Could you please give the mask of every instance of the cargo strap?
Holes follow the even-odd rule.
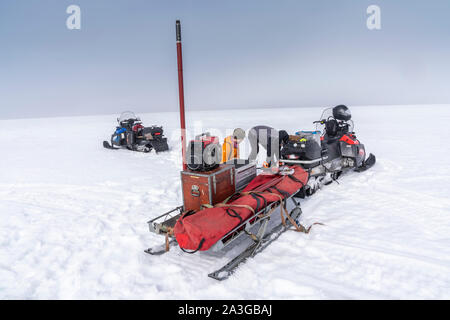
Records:
[[[184,252],[189,254],[193,254],[200,250],[202,246],[205,241],[205,238],[202,238],[197,249],[193,250],[194,251],[189,251],[185,249],[180,246],[180,249]]]
[[[228,209],[227,207],[226,212],[230,217],[237,218],[239,219],[239,223],[242,223],[243,221],[242,217],[233,209],[229,208]]]
[[[190,210],[188,211],[183,214],[182,215],[179,220],[182,224],[182,220],[189,216],[193,215],[199,212],[194,210]]]
[[[259,212],[263,207],[264,209],[264,213],[258,215],[258,218],[263,219],[261,218],[269,217],[271,214],[275,209],[276,208],[271,208],[268,212],[267,200],[262,196],[260,192],[247,192],[256,200],[257,204],[256,212]],[[245,233],[251,237],[255,242],[257,242],[261,240],[256,235],[245,229],[244,228]],[[261,201],[260,203],[261,198],[263,201],[263,205],[261,208]]]
[[[214,206],[220,208],[220,207],[237,208],[245,208],[249,210],[254,214],[255,214],[255,209],[249,205],[241,205],[233,204],[219,203]]]
[[[272,192],[261,192],[251,191],[246,193],[249,194],[253,196],[254,197],[259,197],[263,199],[264,199],[264,207],[266,208],[266,212],[259,215],[260,218],[271,215],[276,208],[276,206],[271,208],[272,209],[267,210],[270,206],[267,205],[267,199],[266,199],[262,196],[267,195],[273,195],[277,197],[279,197],[281,196],[277,194]],[[258,209],[257,212],[259,211]]]
[[[267,200],[261,195],[257,193],[250,192],[250,195],[256,200],[257,204],[257,206],[255,210],[257,212],[259,212],[262,208],[266,209],[267,207]],[[263,202],[263,206],[261,206],[260,200],[264,201]]]
[[[262,192],[249,191],[249,192],[236,193],[226,199],[221,203],[215,205],[214,207],[226,207],[230,208],[234,207],[241,208],[245,208],[249,210],[253,213],[253,215],[261,209],[267,207],[267,200],[262,196]],[[251,196],[256,200],[257,204],[256,209],[248,205],[227,204],[228,201],[237,196],[237,195],[242,196],[250,195]],[[236,214],[233,216],[236,216],[242,219],[237,213],[235,210],[231,210]],[[261,206],[261,204],[260,200],[264,201],[263,202],[263,206]]]
[[[234,198],[238,198],[240,196],[245,194],[240,192],[236,192],[234,193],[230,196],[226,198],[226,199],[221,202],[222,203],[227,203],[232,200],[234,200]]]
[[[310,231],[313,225],[325,225],[322,223],[316,222],[311,225],[307,228],[306,228],[302,225],[301,224],[296,222],[287,211],[285,208],[282,208],[282,212],[283,210],[285,214],[290,223],[294,226],[295,230],[294,229],[290,229],[298,232],[302,232],[306,234],[308,234]],[[286,222],[283,216],[283,214],[281,211],[282,222],[284,226],[286,226]]]
[[[281,190],[275,186],[274,186],[270,188],[269,189],[270,192],[270,189],[274,189],[275,190],[282,195],[284,200],[285,200],[290,197],[290,194],[287,192],[283,190]],[[284,203],[284,207],[286,205],[285,201]]]
[[[287,210],[285,201],[286,199],[281,195],[274,193],[267,193],[278,197],[279,197],[280,201],[280,213],[283,226],[287,227],[286,221],[286,217],[294,227],[296,232],[302,232],[308,234],[310,231],[313,225],[325,225],[317,222],[306,228],[302,225],[301,224],[296,222],[290,215]],[[274,206],[273,210],[276,208]]]
[[[283,190],[278,189],[275,185],[269,189],[274,189],[279,193],[285,197],[285,198],[277,194],[273,193],[272,194],[277,196],[280,197],[280,207],[281,207],[280,211],[282,222],[283,225],[286,226],[286,217],[289,221],[294,227],[296,232],[302,232],[308,234],[310,231],[313,225],[325,225],[317,222],[306,228],[302,225],[301,224],[296,222],[291,216],[287,210],[286,205],[286,200],[290,195],[290,194]],[[296,182],[301,183],[302,187],[306,186],[305,185],[305,184],[294,176],[292,175],[287,175],[287,177]]]
[[[254,214],[254,209],[251,207],[247,205],[239,205],[227,204],[222,202],[215,205],[214,206],[209,204],[202,204],[201,207],[208,208],[220,207],[222,208],[227,207],[226,209],[226,213],[230,216],[234,218],[238,218],[240,221],[241,224],[243,221],[242,217],[231,207],[242,207],[251,210]]]
[[[293,175],[287,175],[287,177],[296,182],[301,184],[303,188],[306,185],[300,180]],[[309,177],[309,171],[308,173],[308,179]]]
[[[232,208],[245,208],[249,210],[254,214],[255,214],[255,209],[249,205],[245,205],[229,204],[227,202],[239,196],[245,195],[245,193],[243,193],[237,192],[227,198],[222,202],[210,207],[220,207],[222,208],[226,207],[226,213],[230,216],[234,218],[238,218],[239,219],[239,223],[241,223],[244,221],[237,211]]]

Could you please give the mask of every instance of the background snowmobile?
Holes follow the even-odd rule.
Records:
[[[323,184],[328,184],[335,180],[345,171],[352,169],[357,172],[361,172],[366,170],[374,165],[376,161],[375,155],[371,154],[366,158],[366,153],[365,148],[356,137],[354,131],[354,124],[351,118],[350,110],[345,105],[340,105],[333,108],[324,109],[320,121],[315,121],[316,125],[316,131],[299,131],[295,135],[291,136],[287,144],[281,149],[281,162],[287,164],[299,164],[305,169],[309,171],[310,177],[307,188],[304,189],[305,195],[311,195]]]
[[[125,111],[121,115],[116,121],[120,124],[116,128],[115,132],[112,134],[110,142],[106,141],[102,142],[104,147],[110,149],[118,149],[113,146],[124,147],[130,150],[144,152],[149,152],[153,149],[157,152],[167,151],[169,148],[167,142],[167,138],[163,136],[163,128],[159,126],[144,127],[139,117],[136,117],[134,113],[129,111]]]

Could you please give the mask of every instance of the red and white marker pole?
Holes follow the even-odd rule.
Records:
[[[183,73],[182,56],[181,33],[181,27],[180,20],[176,20],[176,37],[177,51],[178,73],[179,94],[180,114],[180,118],[181,134],[183,170],[187,170],[186,157],[185,158],[186,150],[186,134],[185,115],[184,96]]]

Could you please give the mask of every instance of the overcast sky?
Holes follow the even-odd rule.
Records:
[[[450,0],[421,1],[345,0],[178,0],[70,0],[0,0],[0,118],[116,113],[129,108],[137,112],[174,111],[178,108],[175,20],[182,19],[186,103],[187,109],[328,106],[344,103],[349,105],[450,103]],[[81,30],[70,30],[66,27],[67,7],[73,3],[81,8]],[[369,30],[366,25],[368,6],[373,4],[381,7],[381,30]]]

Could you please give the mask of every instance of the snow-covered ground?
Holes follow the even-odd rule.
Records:
[[[117,298],[122,299],[234,299],[344,299],[348,298],[415,299],[450,299],[450,163],[449,158],[450,106],[351,107],[358,137],[377,158],[377,165],[362,174],[351,173],[302,202],[303,212],[302,223],[308,225],[318,220],[326,226],[315,226],[309,235],[287,232],[260,254],[239,267],[233,276],[222,283],[209,278],[207,274],[227,262],[236,252],[186,254],[175,248],[163,256],[149,256],[142,251],[163,241],[162,237],[149,233],[146,221],[182,203],[179,179],[180,155],[177,133],[178,113],[140,114],[144,124],[162,124],[170,139],[171,151],[162,155],[106,150],[100,143],[112,133],[117,115],[0,121],[0,298],[65,299]],[[254,125],[265,124],[292,131],[313,129],[312,121],[320,118],[320,108],[248,110],[188,113],[188,125],[200,120],[205,128],[218,128],[224,132],[238,126],[247,129]]]

